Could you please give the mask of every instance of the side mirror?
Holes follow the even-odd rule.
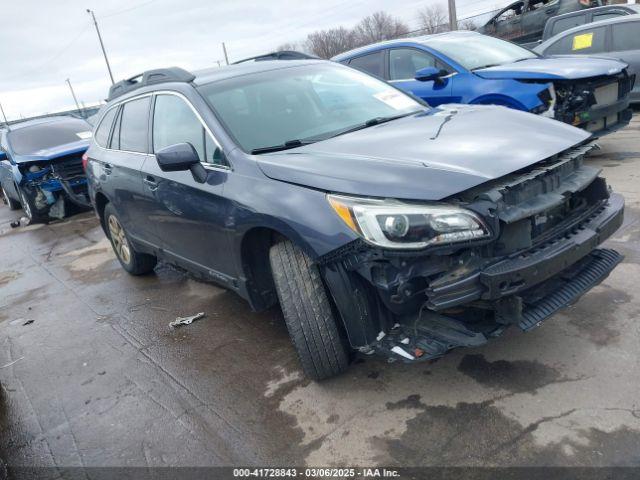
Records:
[[[7,160],[8,158],[7,153],[1,150],[0,151],[0,161]]]
[[[426,67],[416,71],[414,78],[419,81],[438,81],[443,76],[447,75],[447,71],[434,67]]]
[[[180,143],[178,144],[170,145],[156,152],[156,159],[161,170],[167,172],[190,170],[192,166],[201,163],[197,152],[193,146],[189,143]]]

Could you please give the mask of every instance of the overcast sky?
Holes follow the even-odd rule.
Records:
[[[22,0],[18,2],[3,0],[0,9],[2,21],[0,32],[0,99],[9,120],[75,107],[65,79],[70,78],[79,99],[89,105],[105,99],[110,83],[94,27],[85,9],[95,10],[116,81],[133,76],[147,69],[169,66],[198,69],[217,65],[216,60],[224,61],[220,42],[225,41],[231,61],[271,51],[284,42],[303,40],[311,31],[343,25],[350,28],[363,17],[378,10],[384,10],[401,18],[412,28],[418,28],[416,13],[420,7],[445,0],[174,0],[113,0],[91,1],[69,0]],[[509,0],[457,0],[459,19],[508,4]]]

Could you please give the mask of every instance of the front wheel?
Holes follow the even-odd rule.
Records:
[[[14,200],[9,196],[4,187],[2,187],[2,192],[3,202],[8,206],[10,210],[17,210],[20,208],[20,204],[18,201]]]
[[[18,187],[18,192],[20,196],[21,201],[21,205],[26,217],[29,219],[29,223],[33,223],[38,222],[44,220],[44,217],[41,213],[37,208],[34,202],[25,192],[23,188]]]
[[[349,362],[349,352],[335,317],[318,269],[311,261],[309,257],[290,241],[281,241],[270,248],[270,263],[278,296],[289,334],[296,349],[304,371],[307,376],[315,380],[320,380],[340,374],[347,369]]]
[[[114,209],[111,204],[107,204],[104,211],[104,220],[107,227],[108,236],[111,242],[114,251],[122,267],[129,273],[133,275],[141,275],[149,273],[153,271],[158,259],[154,256],[137,252],[133,247]]]

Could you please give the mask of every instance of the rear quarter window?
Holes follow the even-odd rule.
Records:
[[[96,142],[99,146],[106,147],[109,137],[115,116],[118,109],[117,108],[113,108],[106,113],[103,119],[98,127],[95,132],[94,137]]]
[[[612,37],[613,37],[612,47],[613,51],[635,50],[640,48],[640,22],[626,22],[613,25]]]

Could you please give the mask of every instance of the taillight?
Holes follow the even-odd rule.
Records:
[[[88,157],[87,153],[84,153],[82,156],[82,167],[85,172],[86,172],[88,161]]]

